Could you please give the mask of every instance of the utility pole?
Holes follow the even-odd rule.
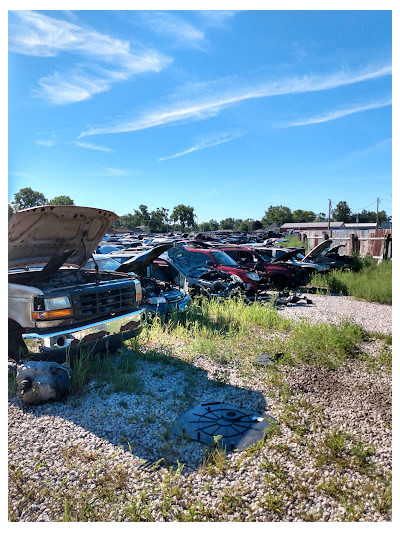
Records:
[[[329,198],[328,202],[329,200],[328,216],[328,232],[330,231],[330,227],[331,211],[331,201]]]
[[[379,213],[379,196],[377,199],[377,203],[376,220],[376,230],[378,230],[379,221],[378,217]]]

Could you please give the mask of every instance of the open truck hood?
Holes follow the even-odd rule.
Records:
[[[115,213],[100,209],[85,207],[55,205],[53,206],[40,206],[19,211],[14,214],[9,221],[9,238],[8,252],[9,268],[22,268],[37,264],[46,264],[45,268],[48,272],[57,270],[64,262],[79,266],[84,266],[105,234],[118,217]]]
[[[331,239],[327,239],[320,243],[315,247],[306,255],[302,261],[309,261],[315,259],[320,256],[325,249],[329,248],[329,247],[333,241]]]
[[[300,248],[296,248],[298,249],[291,250],[277,257],[272,260],[272,263],[283,262],[285,262],[296,256],[297,253],[300,253],[304,250]]]
[[[121,264],[116,271],[125,273],[132,272],[136,274],[141,276],[145,276],[147,267],[155,260],[166,251],[174,245],[169,243],[165,243],[157,246],[138,255]]]
[[[331,248],[326,252],[323,254],[327,257],[338,254],[341,247],[345,247],[345,244],[339,244]]]

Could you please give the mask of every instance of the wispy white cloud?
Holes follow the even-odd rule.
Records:
[[[391,65],[383,66],[356,72],[341,72],[323,76],[310,76],[298,77],[280,81],[254,84],[253,86],[248,86],[221,91],[205,98],[200,97],[189,102],[183,102],[164,108],[152,111],[137,118],[108,126],[94,126],[82,132],[79,137],[90,135],[138,131],[162,125],[166,125],[189,120],[199,120],[215,116],[222,110],[229,106],[235,105],[247,100],[283,95],[330,90],[343,86],[361,82],[390,75],[392,70]]]
[[[137,51],[132,52],[130,43],[125,40],[116,39],[83,26],[35,12],[34,11],[10,11],[9,40],[9,47],[10,51],[22,54],[40,57],[46,57],[55,56],[61,53],[68,53],[81,56],[90,61],[91,65],[62,72],[56,72],[42,78],[39,82],[39,89],[35,92],[36,96],[41,96],[56,104],[61,104],[74,102],[89,98],[96,93],[107,91],[114,82],[127,79],[133,75],[146,72],[158,72],[164,68],[170,63],[171,59],[152,49],[144,48],[136,44]],[[113,66],[111,70],[99,69],[99,62]]]
[[[114,150],[110,148],[96,145],[90,143],[84,142],[76,142],[75,144],[83,148],[97,151],[110,152],[114,152]]]
[[[22,171],[12,171],[8,173],[11,176],[15,176],[15,177],[31,179],[36,178],[36,175],[28,172]]]
[[[238,12],[234,10],[202,10],[195,12],[200,18],[206,26],[215,27],[222,27],[226,25],[227,21],[231,20],[235,15]]]
[[[170,12],[160,11],[143,11],[139,13],[141,21],[146,24],[151,31],[159,35],[165,35],[173,38],[176,43],[199,47],[204,42],[205,38],[204,32],[190,23],[181,16],[179,16]]]
[[[170,156],[159,158],[158,161],[163,161],[183,156],[194,152],[229,142],[239,138],[243,135],[238,132],[228,132],[220,134],[196,141],[193,146],[183,151]]]
[[[40,146],[47,147],[51,147],[55,145],[57,143],[53,140],[35,140],[34,143]]]
[[[293,126],[302,126],[322,123],[327,122],[338,119],[357,113],[389,106],[393,103],[390,99],[385,101],[374,102],[366,105],[336,110],[322,115],[302,120],[289,123],[284,126],[290,127]]]
[[[125,176],[129,175],[129,171],[125,169],[108,167],[104,167],[103,170],[104,175],[112,177],[116,177]]]
[[[380,150],[385,149],[391,146],[392,144],[392,140],[390,137],[389,139],[385,139],[378,142],[361,150],[354,151],[349,154],[348,157],[355,157],[364,156],[369,154],[374,153]]]

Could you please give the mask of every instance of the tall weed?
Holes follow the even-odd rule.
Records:
[[[358,299],[387,304],[392,304],[392,265],[391,260],[386,260],[379,264],[376,264],[373,259],[362,258],[359,263],[356,271],[341,271],[337,270],[329,272],[325,275],[315,274],[310,283],[315,286],[327,288],[331,291],[344,295],[349,295]]]

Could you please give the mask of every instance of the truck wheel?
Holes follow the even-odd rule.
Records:
[[[22,359],[28,354],[28,350],[22,338],[22,334],[20,329],[13,323],[9,323],[8,342],[8,359],[11,359],[17,362]]]

